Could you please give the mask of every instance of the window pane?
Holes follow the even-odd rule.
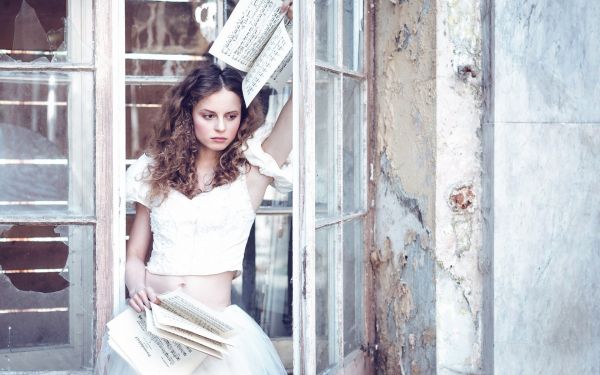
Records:
[[[86,5],[79,1],[55,0],[32,1],[8,0],[0,3],[0,62],[92,62],[91,27],[81,27],[91,19],[91,1]]]
[[[336,42],[337,38],[336,32],[337,28],[337,1],[331,0],[316,0],[315,6],[316,20],[316,33],[316,59],[336,66],[337,52]]]
[[[315,94],[315,123],[316,173],[315,190],[316,217],[330,217],[339,213],[338,196],[337,192],[339,181],[336,171],[336,135],[335,122],[336,100],[336,92],[338,92],[339,78],[332,74],[321,71],[317,71]]]
[[[93,144],[94,130],[93,96],[93,73],[34,73],[0,72],[0,148],[0,212],[4,215],[59,214],[77,214],[94,215],[94,194],[93,183],[94,149]]]
[[[344,103],[343,147],[343,170],[344,180],[343,187],[344,213],[356,211],[364,208],[364,186],[366,183],[364,167],[364,158],[365,152],[363,144],[363,134],[364,124],[362,106],[362,86],[361,81],[352,78],[344,77]]]
[[[43,226],[10,225],[2,224],[0,228],[0,319],[0,355],[11,363],[11,368],[22,370],[62,370],[75,369],[90,365],[92,352],[91,332],[93,313],[92,283],[93,267],[93,230],[91,226],[48,225]],[[18,355],[18,349],[44,347],[44,361],[24,360],[23,356]]]
[[[207,53],[211,42],[216,38],[217,26],[217,2],[213,0],[193,1],[188,2],[126,1],[126,34],[125,38],[127,58],[126,63],[126,75],[174,76],[183,75],[198,65],[199,61],[213,60]]]
[[[362,291],[363,285],[364,250],[363,231],[363,220],[359,219],[344,223],[343,234],[343,273],[344,285],[343,289],[344,297],[343,315],[344,337],[344,355],[348,354],[359,347],[362,341],[363,323],[363,295]]]
[[[244,257],[244,270],[241,276],[233,281],[232,302],[239,305],[260,324],[269,337],[292,337],[291,277],[292,267],[291,236],[291,215],[258,215],[253,229],[250,234]]]
[[[316,331],[316,362],[317,372],[320,372],[332,365],[337,364],[337,349],[335,343],[337,342],[336,327],[335,304],[335,250],[337,234],[337,226],[328,226],[330,227],[321,228],[316,231],[315,276]]]
[[[143,152],[152,133],[155,123],[159,121],[160,117],[162,100],[166,92],[172,86],[169,84],[147,84],[143,85],[126,85],[126,155],[127,159],[134,159],[140,156]]]
[[[360,0],[344,0],[344,19],[343,23],[344,27],[343,48],[344,54],[343,58],[344,66],[352,70],[360,71],[362,70],[364,27],[364,23],[363,10],[364,2]]]

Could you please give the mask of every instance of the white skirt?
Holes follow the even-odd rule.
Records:
[[[230,305],[223,312],[228,318],[228,322],[234,323],[240,331],[230,339],[235,346],[230,347],[227,357],[220,359],[209,356],[191,373],[197,375],[201,374],[222,375],[228,374],[274,375],[287,374],[283,365],[271,341],[258,324],[244,311],[238,305]],[[102,343],[102,347],[97,359],[95,375],[125,375],[136,374],[135,370],[115,352],[111,349],[107,342],[107,335],[105,334]]]

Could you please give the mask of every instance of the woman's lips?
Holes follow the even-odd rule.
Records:
[[[228,139],[219,137],[215,137],[210,139],[214,140],[213,141],[221,143],[226,141]]]

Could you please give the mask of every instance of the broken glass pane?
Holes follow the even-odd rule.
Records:
[[[84,20],[91,18],[91,7],[79,6],[68,6],[67,0],[9,0],[0,2],[0,61],[7,62],[21,62],[25,63],[34,62],[91,62],[92,55],[91,28],[82,34]]]
[[[85,293],[91,284],[91,270],[81,270],[82,256],[91,256],[92,236],[93,231],[91,227],[46,225],[14,225],[0,226],[0,316],[0,349],[14,350],[20,348],[71,344],[70,327],[76,327],[82,324],[83,312],[89,313],[92,300]]]

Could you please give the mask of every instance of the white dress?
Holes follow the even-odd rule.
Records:
[[[244,250],[255,215],[247,189],[246,177],[243,173],[232,183],[218,187],[191,199],[176,191],[172,191],[159,205],[147,199],[148,185],[144,179],[147,175],[147,165],[152,162],[150,157],[143,155],[127,170],[127,200],[140,202],[150,208],[153,246],[151,257],[146,267],[152,273],[170,275],[199,275],[214,274],[226,271],[236,271],[236,278],[241,273]],[[233,344],[224,360],[208,356],[192,374],[286,374],[283,364],[269,338],[255,321],[237,305],[231,305],[222,312],[227,321],[237,326],[238,332],[232,339]],[[281,192],[290,191],[292,186],[288,168],[279,168],[275,160],[260,147],[262,141],[271,130],[264,126],[256,132],[254,137],[247,142],[248,148],[245,152],[247,160],[258,167],[261,173],[275,178],[272,185]],[[107,344],[105,334],[96,365],[96,374],[136,374],[134,370],[115,352]]]

